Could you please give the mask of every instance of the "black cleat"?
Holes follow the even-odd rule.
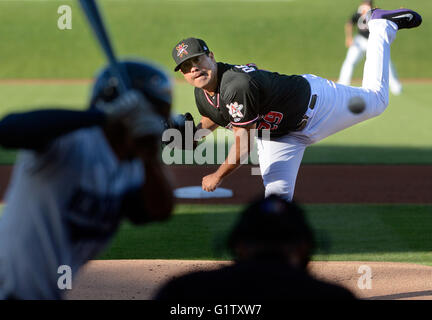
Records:
[[[375,19],[386,19],[391,21],[397,24],[398,29],[410,28],[414,28],[419,26],[422,22],[422,17],[416,12],[412,10],[406,9],[389,10],[377,9],[373,9],[367,13],[368,16],[367,21]]]

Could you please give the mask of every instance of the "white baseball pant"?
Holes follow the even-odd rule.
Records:
[[[317,100],[314,109],[308,109],[306,114],[309,118],[307,125],[302,131],[293,132],[273,140],[269,140],[257,138],[257,143],[261,174],[265,188],[265,196],[272,194],[278,194],[291,201],[293,197],[297,175],[304,152],[306,147],[319,141],[332,134],[358,123],[379,115],[386,109],[389,99],[389,71],[390,45],[394,40],[398,28],[396,24],[388,20],[382,19],[374,19],[369,22],[370,35],[367,48],[362,87],[355,87],[337,84],[332,81],[308,74],[302,76],[310,82],[312,94],[317,94]],[[365,102],[365,111],[359,114],[354,114],[348,110],[349,99],[356,96],[361,97]]]
[[[344,61],[341,68],[338,83],[345,85],[350,85],[354,69],[357,64],[363,57],[367,49],[367,45],[368,39],[360,35],[356,35],[353,40],[353,44],[349,47]],[[402,91],[402,85],[398,78],[395,68],[390,58],[389,63],[389,83],[390,91],[395,95],[400,95]]]

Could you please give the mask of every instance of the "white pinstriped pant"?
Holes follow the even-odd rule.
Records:
[[[342,85],[313,75],[302,75],[310,82],[312,94],[317,94],[318,98],[313,110],[308,109],[309,122],[302,131],[294,132],[270,141],[257,138],[257,143],[261,174],[265,188],[265,195],[278,194],[289,200],[293,198],[297,175],[306,147],[319,141],[330,135],[356,124],[379,115],[386,109],[389,99],[389,70],[390,46],[396,35],[397,25],[387,19],[376,19],[369,22],[370,33],[364,69],[362,87],[354,87]],[[365,102],[366,106],[365,111],[359,114],[352,114],[348,108],[348,101],[355,96],[360,96]]]

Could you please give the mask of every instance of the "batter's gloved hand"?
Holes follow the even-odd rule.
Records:
[[[162,143],[166,145],[171,144],[175,148],[186,150],[192,150],[196,148],[198,142],[194,140],[195,133],[197,130],[194,120],[193,116],[188,112],[184,114],[173,115],[165,124],[165,129],[175,129],[178,133],[174,136],[170,135],[169,139],[162,135]]]
[[[163,118],[154,112],[151,103],[138,91],[134,90],[130,90],[113,101],[109,103],[97,103],[96,108],[105,113],[109,121],[120,121],[128,128],[132,138],[138,138],[148,136],[161,136],[164,129],[164,122]]]

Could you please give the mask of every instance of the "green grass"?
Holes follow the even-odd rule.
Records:
[[[385,261],[417,263],[432,266],[432,239],[430,232],[432,225],[432,205],[364,205],[356,204],[322,205],[305,205],[309,222],[315,231],[319,248],[312,259],[320,261]],[[236,220],[242,207],[237,205],[226,206],[206,205],[178,205],[172,218],[167,222],[138,227],[124,222],[110,247],[99,258],[104,259],[219,259],[224,260],[231,258],[224,248],[224,241],[231,227]]]
[[[91,85],[79,84],[0,84],[0,97],[4,97],[0,111],[0,118],[11,112],[22,112],[42,108],[55,108],[84,109],[90,95],[90,91]]]
[[[317,249],[313,257],[314,261],[378,261],[414,263],[432,266],[432,238],[429,233],[432,228],[432,205],[364,204],[314,204],[305,206],[307,218],[315,233],[317,242]],[[122,223],[112,242],[97,259],[148,259],[227,260],[232,258],[225,248],[225,239],[243,207],[239,205],[177,205],[172,218],[165,222],[155,223],[144,226],[134,226],[127,222]]]
[[[333,0],[257,1],[219,1],[204,0],[200,1],[150,0],[124,0],[120,1],[99,1],[116,49],[120,56],[137,56],[155,61],[172,72],[173,65],[171,51],[176,42],[191,35],[204,38],[219,60],[235,63],[255,62],[263,68],[284,73],[312,73],[325,77],[336,78],[347,49],[344,46],[344,24],[360,1]],[[0,22],[2,38],[0,78],[88,78],[93,76],[98,68],[106,62],[95,41],[76,1],[0,1]],[[432,27],[428,22],[432,17],[432,2],[428,0],[380,0],[379,6],[389,9],[408,6],[421,12],[425,21],[421,27],[414,31],[401,30],[393,46],[392,57],[401,78],[432,77],[432,63],[430,59]],[[72,30],[58,30],[57,25],[57,7],[66,3],[72,7]],[[362,73],[359,68],[354,76],[358,76]]]
[[[195,36],[204,38],[215,53],[217,60],[233,63],[255,62],[263,68],[289,74],[313,73],[331,79],[337,78],[345,53],[343,24],[357,5],[358,2],[342,0],[324,1],[320,0],[260,1],[235,0],[229,1],[213,0],[102,0],[100,4],[119,56],[133,56],[146,58],[164,67],[176,79],[182,77],[172,71],[171,49],[180,38]],[[4,31],[2,37],[0,79],[33,78],[92,78],[105,61],[76,1],[17,1],[0,1],[0,25]],[[391,98],[390,107],[383,115],[332,136],[308,149],[305,154],[304,163],[406,163],[423,164],[432,162],[430,120],[432,111],[430,100],[431,84],[417,84],[405,83],[403,96]],[[432,78],[432,61],[429,54],[432,50],[432,24],[427,23],[432,17],[432,2],[428,0],[411,0],[409,6],[422,12],[424,24],[416,30],[401,30],[392,46],[392,58],[401,79],[423,77]],[[30,84],[22,85],[1,83],[0,88],[1,106],[0,117],[11,111],[20,111],[46,106],[84,108],[89,95],[89,85],[81,84],[66,85],[58,84],[45,85]],[[176,82],[174,100],[175,109],[179,112],[191,111],[198,118],[192,87],[185,83]],[[57,8],[64,3],[72,7],[72,30],[61,31],[57,27]],[[385,9],[408,5],[404,0],[380,0],[379,5]],[[16,153],[0,150],[0,163],[13,163]],[[362,73],[361,62],[354,75],[358,79]],[[223,12],[214,19],[213,12]]]

